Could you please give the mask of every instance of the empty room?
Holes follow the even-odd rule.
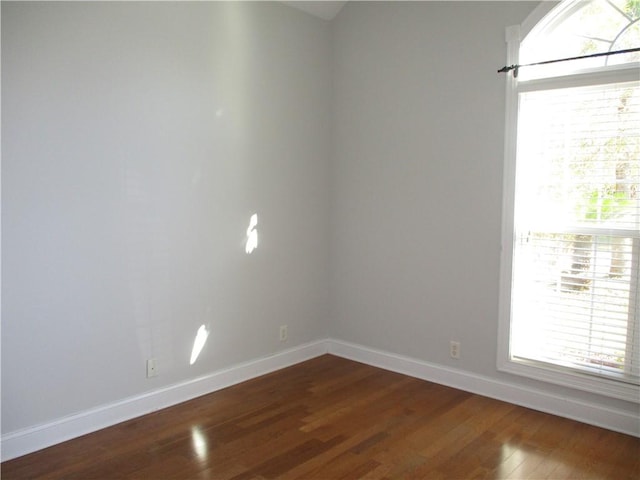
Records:
[[[367,479],[568,478],[619,479],[640,477],[640,6],[639,0],[565,0],[561,1],[349,1],[1,2],[2,283],[1,294],[1,473],[3,479]]]

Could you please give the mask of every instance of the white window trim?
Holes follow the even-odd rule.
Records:
[[[640,404],[640,387],[604,378],[599,378],[573,371],[564,370],[560,367],[521,360],[512,360],[510,353],[512,271],[515,233],[514,222],[517,135],[518,99],[519,92],[551,87],[561,87],[578,86],[612,81],[638,80],[638,65],[613,69],[586,71],[579,74],[547,79],[530,80],[519,85],[517,79],[512,74],[506,73],[506,95],[503,194],[502,231],[497,365],[499,371],[599,394]],[[507,65],[518,64],[520,44],[524,30],[528,33],[551,8],[547,5],[535,10],[521,26],[511,26],[506,29],[507,55]]]

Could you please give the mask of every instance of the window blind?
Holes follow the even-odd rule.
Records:
[[[543,90],[520,93],[515,210],[515,231],[512,297],[512,328],[510,355],[513,360],[538,363],[552,368],[611,378],[634,384],[640,384],[640,339],[638,295],[640,246],[640,81],[584,87]]]

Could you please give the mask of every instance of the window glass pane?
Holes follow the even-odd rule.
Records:
[[[617,377],[633,383],[638,382],[638,357],[632,346],[637,287],[637,268],[638,242],[634,238],[548,232],[532,232],[521,236],[516,243],[514,278],[512,323],[512,357],[535,360],[564,367],[577,368],[591,374]]]
[[[636,20],[634,24],[632,25],[620,35],[613,46],[612,50],[622,50],[640,47],[640,21]],[[616,65],[633,62],[640,62],[640,52],[634,52],[632,53],[617,55],[613,55],[606,58],[607,65]]]
[[[515,236],[512,297],[511,358],[538,361],[559,368],[569,368],[592,374],[617,378],[634,383],[638,382],[638,354],[635,346],[640,246],[640,81],[596,86],[520,93],[515,210]]]
[[[602,228],[640,229],[640,116],[640,88],[638,82],[630,83],[522,93],[520,99],[518,146],[518,176],[516,206],[516,220],[534,229],[536,225],[585,225]]]
[[[588,1],[568,3],[560,13],[556,12],[548,19],[544,20],[533,29],[521,45],[519,64],[524,64],[626,49],[640,47],[640,3],[636,0],[586,0]],[[640,61],[640,52],[629,53],[526,68],[521,70],[521,79],[545,77],[565,74],[579,70]]]

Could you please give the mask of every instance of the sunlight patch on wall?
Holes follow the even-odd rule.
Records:
[[[249,226],[247,230],[247,237],[246,246],[245,250],[247,254],[251,254],[258,246],[258,235],[256,227],[258,223],[258,218],[256,213],[251,216]]]
[[[209,330],[204,326],[206,325],[201,325],[197,332],[194,342],[191,355],[190,361],[190,365],[193,365],[196,361],[204,346],[207,340],[209,334]]]

